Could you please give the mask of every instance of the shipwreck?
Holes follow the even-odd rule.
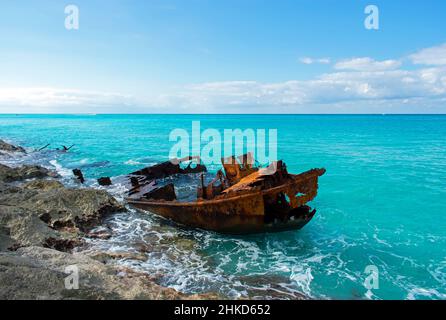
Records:
[[[314,169],[298,174],[289,174],[284,161],[276,161],[265,167],[255,166],[251,153],[238,157],[222,158],[222,167],[212,179],[208,178],[206,166],[200,164],[200,157],[189,157],[165,162],[132,173],[128,176],[131,186],[128,196],[127,201],[131,206],[153,213],[186,226],[231,234],[241,234],[271,232],[299,229],[305,226],[315,215],[316,210],[309,207],[307,203],[316,197],[318,189],[318,179],[325,173],[325,169]],[[193,195],[188,198],[178,199],[176,183],[183,175],[192,175],[198,176],[198,184]]]

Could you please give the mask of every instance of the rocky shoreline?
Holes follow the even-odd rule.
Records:
[[[111,214],[126,211],[125,207],[104,190],[81,188],[68,188],[59,181],[57,173],[42,167],[25,165],[13,168],[0,164],[0,299],[214,299],[219,297],[214,294],[186,295],[175,290],[157,285],[148,275],[117,266],[109,262],[118,257],[100,251],[87,254],[75,252],[73,249],[83,245],[85,237],[108,237],[106,232],[91,231],[100,225],[104,218]],[[79,289],[66,288],[67,267],[76,266],[79,277]],[[25,149],[12,145],[0,140],[0,154],[25,153]]]

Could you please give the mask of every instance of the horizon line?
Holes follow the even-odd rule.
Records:
[[[79,116],[84,116],[107,115],[174,115],[216,115],[240,115],[244,116],[257,115],[303,115],[301,116],[310,115],[330,116],[339,115],[353,115],[351,116],[360,115],[394,116],[397,115],[446,115],[446,113],[160,113],[156,112],[152,113],[82,113],[75,112],[71,113],[0,113],[0,116],[16,116],[39,115],[56,115]]]

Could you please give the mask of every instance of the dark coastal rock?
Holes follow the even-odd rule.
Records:
[[[74,245],[81,244],[80,239],[80,234],[67,232],[60,232],[49,227],[38,215],[18,207],[0,205],[0,243],[0,251],[5,250],[16,250],[17,248],[29,246],[43,246],[55,248],[62,251],[69,251],[73,249]]]
[[[102,221],[103,217],[109,214],[124,210],[124,207],[105,191],[90,189],[69,189],[61,188],[51,190],[44,193],[39,193],[29,201],[26,206],[31,209],[32,207],[36,211],[46,215],[49,219],[48,224],[55,229],[61,229],[66,227],[71,228],[76,228],[82,231],[86,231],[97,225]]]
[[[180,293],[173,289],[161,287],[150,280],[149,276],[144,274],[130,271],[124,272],[112,266],[105,265],[82,254],[69,254],[50,249],[38,247],[19,248],[16,252],[0,252],[0,299],[177,299],[200,298],[200,296],[188,296]],[[65,278],[69,275],[64,272],[68,266],[77,266],[79,273],[79,289],[68,290],[65,286]]]
[[[50,178],[57,176],[54,172],[38,166],[25,166],[18,168],[11,168],[0,164],[0,300],[7,299],[15,300],[22,299],[161,299],[216,299],[221,298],[214,294],[185,295],[173,289],[157,285],[151,276],[118,266],[110,261],[117,260],[146,260],[148,256],[142,252],[91,252],[92,258],[83,253],[72,253],[74,249],[85,244],[84,236],[89,232],[89,236],[104,239],[111,237],[111,230],[106,228],[91,228],[99,226],[105,215],[124,210],[124,207],[105,191],[90,189],[69,189],[56,180]],[[65,272],[68,266],[76,266],[79,271],[79,289],[68,290],[65,286],[67,274]],[[29,179],[37,179],[31,181],[23,182]]]
[[[15,152],[19,152],[24,153],[26,152],[25,149],[19,146],[15,146],[5,142],[6,141],[0,140],[0,151]]]
[[[112,182],[110,178],[108,177],[102,177],[97,180],[99,185],[104,186],[108,186],[112,185]]]
[[[50,227],[56,230],[81,231],[83,232],[99,224],[104,216],[108,214],[124,210],[124,207],[106,192],[102,190],[86,189],[70,189],[62,187],[57,183],[38,182],[40,183],[25,184],[24,188],[12,187],[0,189],[0,204],[11,206],[16,206],[25,212],[29,212],[37,216]],[[41,189],[35,187],[44,187]]]
[[[88,256],[98,261],[105,263],[109,262],[111,260],[130,260],[143,261],[147,261],[148,258],[146,254],[136,252],[124,251],[120,251],[114,252],[110,251],[104,252],[100,251],[96,251],[94,252],[86,253]]]
[[[0,183],[0,226],[7,230],[2,237],[2,247],[44,246],[62,251],[69,251],[83,243],[80,239],[89,228],[99,225],[104,215],[123,210],[123,206],[118,203],[114,198],[104,191],[89,189],[67,189],[59,182],[55,180],[35,180],[24,184],[14,185]]]
[[[0,251],[4,251],[7,250],[14,245],[14,240],[10,237],[10,233],[8,228],[5,227],[0,225]]]
[[[77,180],[78,180],[82,185],[85,181],[82,171],[79,169],[73,169],[72,171]]]
[[[79,247],[85,244],[85,240],[77,238],[70,239],[58,237],[59,238],[48,237],[50,238],[45,239],[44,243],[44,247],[54,249],[58,251],[67,252],[71,252],[74,248]]]
[[[50,228],[42,221],[36,216],[31,214],[22,214],[19,218],[15,217],[11,219],[7,226],[9,227],[11,237],[12,237],[17,245],[22,246],[42,245],[46,242],[48,238],[60,238],[59,234],[54,230]]]
[[[5,182],[9,182],[20,181],[29,179],[40,178],[57,177],[57,173],[55,172],[39,166],[31,166],[27,165],[15,168],[13,168],[0,164],[0,181]]]
[[[111,238],[113,234],[112,230],[108,227],[104,227],[100,226],[102,227],[98,227],[88,232],[87,236],[90,238],[95,239],[99,239],[106,240]]]

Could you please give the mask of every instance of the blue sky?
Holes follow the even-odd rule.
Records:
[[[332,0],[140,0],[71,0],[33,0],[2,1],[0,13],[0,112],[15,113],[41,112],[70,113],[158,112],[173,113],[446,113],[446,2],[441,0],[390,1]],[[367,30],[364,26],[364,7],[373,3],[379,8],[380,30]],[[71,3],[79,7],[79,30],[66,31],[64,8]]]

